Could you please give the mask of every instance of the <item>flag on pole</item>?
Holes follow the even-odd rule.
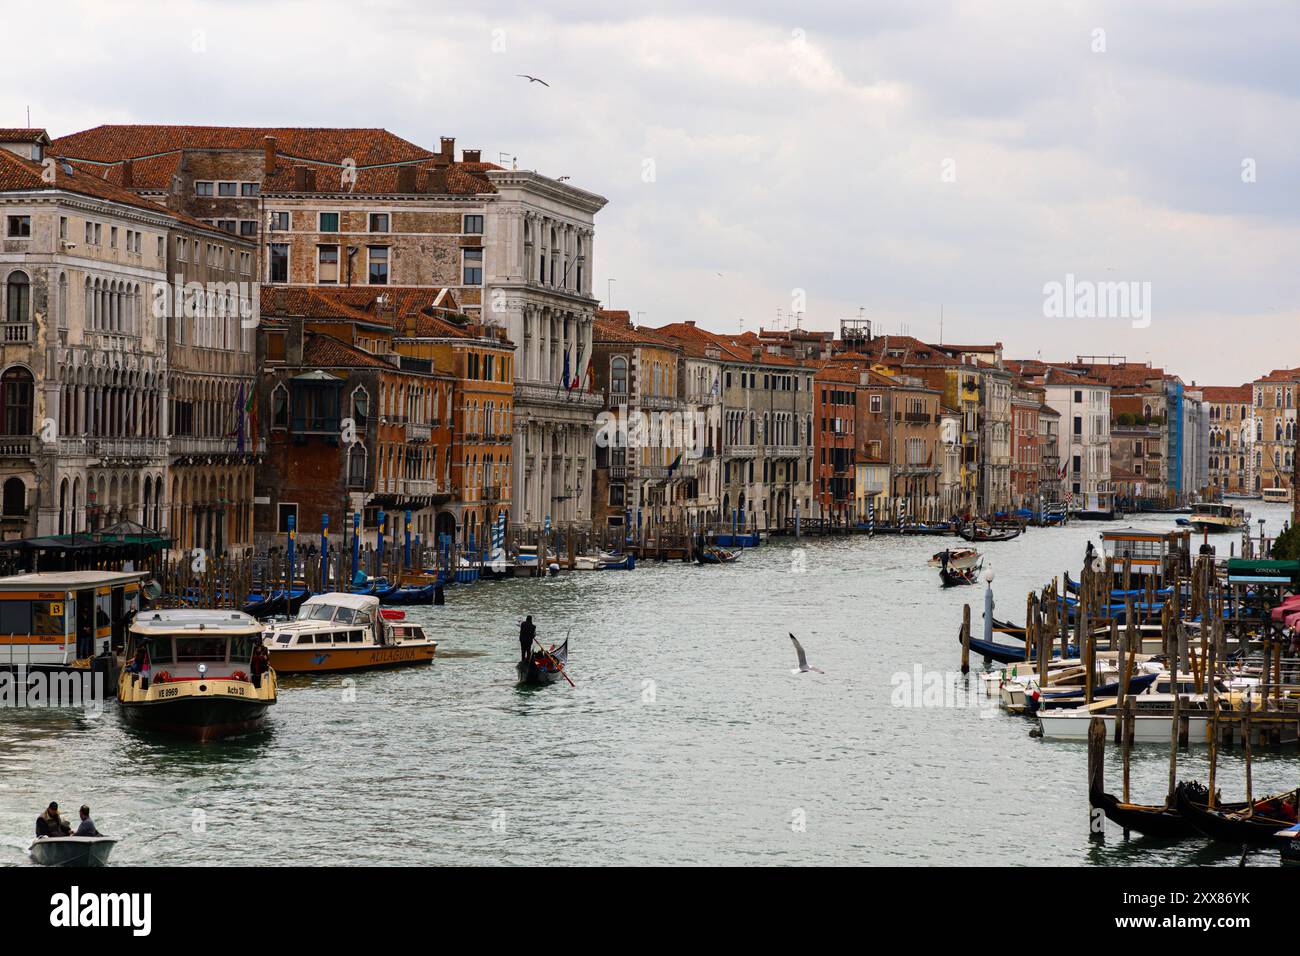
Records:
[[[562,383],[565,389],[568,389],[570,380],[570,351],[566,349],[564,356]]]

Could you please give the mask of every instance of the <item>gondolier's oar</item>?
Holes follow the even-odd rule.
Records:
[[[557,667],[561,673],[570,684],[572,686],[576,688],[576,685],[569,676],[562,663],[548,650],[534,636],[533,640],[541,650]]]

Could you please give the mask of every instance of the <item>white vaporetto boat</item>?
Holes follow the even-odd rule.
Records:
[[[117,840],[109,837],[69,837],[39,837],[30,845],[29,852],[35,863],[46,866],[97,867],[107,865],[110,854]]]

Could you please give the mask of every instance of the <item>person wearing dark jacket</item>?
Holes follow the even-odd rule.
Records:
[[[530,659],[532,647],[535,639],[536,629],[530,614],[520,626],[519,639],[521,651],[521,660],[526,661]]]
[[[70,836],[72,832],[71,827],[63,821],[59,813],[57,802],[51,802],[44,813],[36,819],[36,837],[57,837]]]

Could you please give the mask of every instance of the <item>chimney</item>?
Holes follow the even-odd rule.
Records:
[[[407,194],[416,192],[417,167],[411,165],[398,166],[397,173],[397,192]]]
[[[277,137],[270,135],[264,136],[264,161],[265,173],[269,174],[274,171],[277,163],[278,142]]]
[[[122,187],[126,189],[133,189],[133,161],[127,158],[122,165]]]
[[[468,149],[463,150],[462,161],[466,163],[474,163],[476,164],[481,162],[481,151],[477,149],[472,150]]]
[[[451,164],[454,160],[455,138],[445,136],[441,138],[441,157],[444,164]]]
[[[316,188],[316,183],[315,168],[304,165],[296,165],[294,168],[294,191],[299,192],[314,192]]]
[[[691,328],[695,328],[695,320],[685,320],[684,324]]]

